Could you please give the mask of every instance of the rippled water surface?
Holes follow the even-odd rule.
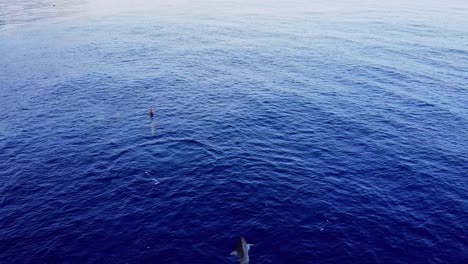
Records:
[[[464,1],[321,1],[187,1],[50,1],[0,0],[0,263],[236,263],[230,255],[239,234],[255,245],[250,252],[252,263],[468,263],[468,4]],[[154,118],[147,117],[147,107],[153,106]]]

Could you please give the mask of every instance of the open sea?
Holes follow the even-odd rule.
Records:
[[[239,263],[230,254],[239,235],[254,245],[250,252],[250,264],[293,263],[468,263],[468,4],[467,0],[430,1],[310,0],[277,1],[257,0],[156,0],[56,0],[0,0],[0,263]],[[146,114],[151,105],[155,116]]]

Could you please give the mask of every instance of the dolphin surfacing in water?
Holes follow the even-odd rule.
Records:
[[[231,255],[237,256],[239,259],[239,263],[242,264],[249,264],[249,253],[250,247],[254,244],[248,244],[244,238],[245,237],[239,237],[236,244],[236,250],[231,253]]]
[[[154,113],[153,115],[153,110],[151,106],[148,108],[148,115],[149,117],[153,117]]]

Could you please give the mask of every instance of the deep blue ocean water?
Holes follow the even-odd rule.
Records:
[[[464,1],[275,1],[89,1],[52,1],[0,0],[0,263],[237,263],[230,255],[240,234],[255,245],[250,252],[251,263],[468,263],[468,3]],[[147,117],[148,107],[153,106],[154,118]]]

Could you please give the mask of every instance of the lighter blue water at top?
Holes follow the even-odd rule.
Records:
[[[119,1],[97,0],[46,1],[0,0],[0,211],[0,263],[236,263],[236,258],[229,256],[239,235],[256,245],[250,252],[251,263],[468,263],[468,3],[464,1],[270,1],[256,0],[206,1]],[[147,117],[148,107],[153,106],[154,118]]]

